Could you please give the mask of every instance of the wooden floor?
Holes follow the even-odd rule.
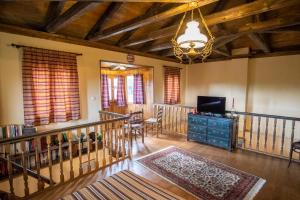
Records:
[[[47,200],[56,199],[81,188],[96,181],[125,169],[128,169],[148,179],[154,183],[177,194],[187,199],[194,199],[191,195],[181,189],[177,186],[165,180],[139,164],[133,160],[139,157],[172,145],[194,152],[208,158],[255,175],[266,179],[266,184],[254,199],[261,200],[265,199],[300,200],[300,165],[294,162],[289,169],[287,166],[288,162],[285,160],[274,158],[263,155],[259,155],[255,153],[239,150],[233,153],[228,151],[193,142],[188,142],[182,137],[177,136],[169,137],[162,136],[158,139],[151,136],[145,137],[145,144],[141,144],[141,139],[133,143],[133,159],[117,164],[96,173],[85,176],[71,183],[68,183],[38,195],[33,198]]]

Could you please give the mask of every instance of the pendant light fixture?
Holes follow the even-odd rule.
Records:
[[[178,28],[176,32],[175,37],[171,40],[173,47],[174,55],[182,62],[184,56],[188,57],[190,64],[192,60],[198,57],[201,57],[203,62],[211,53],[214,40],[214,38],[211,33],[207,26],[202,14],[199,8],[197,8],[199,15],[199,20],[194,20],[194,10],[191,11],[191,21],[186,23],[186,28],[183,34],[179,36],[178,35],[180,31],[187,14],[187,11],[184,15],[181,20]],[[199,26],[201,22],[202,26],[205,31],[207,35],[206,36]]]

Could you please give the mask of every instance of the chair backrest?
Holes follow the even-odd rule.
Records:
[[[163,110],[163,108],[161,107],[158,108],[157,116],[156,117],[158,122],[162,122]]]
[[[129,117],[130,115],[129,122],[133,123],[132,122],[140,121],[141,123],[144,119],[144,113],[143,109],[140,111],[130,112]]]

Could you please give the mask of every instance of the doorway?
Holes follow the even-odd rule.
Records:
[[[139,111],[143,109],[145,117],[149,117],[152,115],[153,97],[153,80],[154,72],[153,67],[114,62],[106,61],[100,61],[100,105],[103,110],[116,113],[125,114],[136,111]]]

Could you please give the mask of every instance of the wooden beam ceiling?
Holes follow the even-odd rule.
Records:
[[[263,50],[263,52],[268,53],[272,52],[271,51],[269,46],[266,42],[261,36],[256,33],[252,33],[248,34],[248,36],[254,43],[259,49]]]
[[[109,5],[103,13],[98,19],[96,23],[94,25],[90,30],[86,36],[85,39],[89,39],[97,32],[99,32],[103,31],[103,28],[107,21],[111,20],[110,19],[113,15],[115,13],[118,11],[122,4],[123,3],[113,2],[109,4]]]
[[[258,0],[253,2],[234,7],[229,9],[205,16],[205,19],[208,26],[210,26],[221,23],[226,22],[261,13],[286,7],[293,6],[300,4],[300,0]],[[169,37],[174,35],[178,25],[174,25],[157,31],[152,32],[147,36],[140,38],[132,40],[125,41],[121,46],[125,47],[131,46],[143,43],[162,38]]]
[[[77,2],[61,15],[56,18],[48,23],[46,26],[46,31],[51,33],[55,33],[56,32],[61,28],[80,16],[85,12],[90,9],[98,5],[100,3],[90,2],[85,1],[83,2]]]
[[[140,56],[148,57],[167,61],[174,62],[178,62],[176,59],[168,58],[163,57],[152,54],[144,53],[138,51],[127,49],[122,48],[115,46],[97,42],[93,42],[68,36],[66,36],[50,33],[19,27],[0,23],[0,31],[10,33],[23,35],[38,38],[46,39],[56,41],[69,43],[79,45],[91,47],[113,51],[119,52],[128,53]]]
[[[192,10],[198,7],[201,7],[214,2],[216,2],[219,0],[203,0],[196,3],[184,4],[171,9],[165,10],[161,12],[154,13],[154,14],[150,16],[146,15],[143,15],[139,17],[121,24],[112,27],[100,33],[96,36],[92,38],[91,37],[91,41],[96,41],[105,39],[113,36],[133,30],[147,25],[153,23],[160,21],[179,14],[183,13],[187,11]]]
[[[45,21],[47,25],[49,23],[59,16],[64,6],[65,2],[63,1],[51,1],[53,2],[49,2],[49,4],[47,12]]]

